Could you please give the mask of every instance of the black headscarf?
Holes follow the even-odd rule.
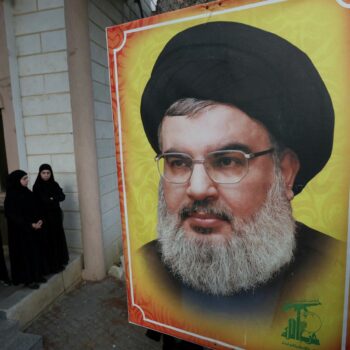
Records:
[[[37,203],[31,190],[27,187],[22,185],[20,181],[23,177],[27,175],[26,171],[20,170],[16,170],[9,174],[7,180],[6,195],[4,203],[5,212],[6,218],[16,218],[12,220],[19,224],[23,224],[23,221],[27,223],[25,226],[29,225],[30,226],[32,222],[35,222],[41,218],[40,213],[37,206]]]
[[[33,187],[33,192],[37,197],[39,202],[44,205],[45,209],[50,208],[59,208],[59,201],[63,201],[65,197],[61,189],[58,184],[54,179],[54,175],[52,169],[52,167],[48,164],[42,164],[39,168],[39,172],[36,180]],[[46,181],[41,178],[41,172],[44,170],[50,170],[51,174],[50,178]]]
[[[53,183],[55,182],[54,175],[52,169],[52,168],[49,164],[43,163],[45,164],[41,164],[39,168],[39,172],[36,179],[34,186],[38,184],[45,183]],[[46,181],[44,181],[41,177],[41,172],[44,170],[48,170],[52,173],[51,174],[50,178]]]
[[[25,171],[21,170],[15,170],[8,175],[6,187],[6,191],[7,195],[13,191],[18,191],[26,188],[20,182],[20,181],[23,177],[27,175],[27,174]]]

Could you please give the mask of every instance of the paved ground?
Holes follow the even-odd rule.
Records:
[[[71,292],[61,297],[45,312],[30,325],[26,332],[43,335],[44,350],[106,350],[110,349],[121,350],[161,350],[161,344],[146,337],[144,328],[129,324],[127,320],[127,304],[124,284],[115,280],[114,278],[109,277],[101,282],[96,283],[84,282]]]

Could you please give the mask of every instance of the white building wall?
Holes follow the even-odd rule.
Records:
[[[115,1],[105,0],[89,0],[89,28],[91,44],[92,73],[94,100],[97,154],[99,167],[100,190],[101,196],[101,206],[103,229],[103,236],[107,266],[109,266],[118,259],[122,249],[119,198],[117,183],[116,163],[115,152],[115,143],[110,99],[109,86],[109,77],[105,28],[114,25],[140,18],[140,10],[134,0],[130,0],[126,1],[122,0]],[[151,12],[150,7],[142,0],[142,5],[145,16],[149,16]]]
[[[52,165],[56,178],[66,194],[66,200],[61,204],[64,211],[64,225],[70,250],[82,251],[81,226],[74,149],[67,56],[66,29],[64,11],[64,0],[18,0],[11,2],[13,33],[16,51],[21,110],[23,116],[25,155],[27,162],[31,185],[34,183],[40,164],[47,163]],[[141,18],[140,8],[134,0],[88,0],[90,41],[91,45],[91,64],[93,84],[96,137],[100,191],[101,195],[100,200],[102,219],[104,247],[107,267],[118,260],[121,252],[121,228],[117,181],[113,126],[110,100],[105,28],[109,26]],[[151,15],[151,0],[141,0],[144,17]]]
[[[69,88],[67,58],[67,51],[63,0],[15,0],[13,4],[13,24],[16,47],[21,100],[24,126],[24,133],[27,156],[28,170],[32,186],[41,163],[51,163],[56,178],[66,194],[66,200],[61,204],[64,211],[64,224],[68,244],[71,250],[82,251],[79,209],[74,152],[72,122]]]

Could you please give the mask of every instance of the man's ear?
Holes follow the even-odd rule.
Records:
[[[288,199],[290,202],[294,196],[293,187],[296,176],[300,168],[300,163],[297,155],[290,149],[286,149],[282,154],[280,158],[280,167],[284,181],[285,185],[285,192]]]

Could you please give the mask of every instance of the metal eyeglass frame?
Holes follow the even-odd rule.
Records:
[[[203,164],[205,170],[209,178],[214,182],[218,184],[233,184],[238,183],[248,174],[249,170],[249,160],[271,153],[276,149],[270,147],[269,149],[257,152],[251,153],[247,153],[241,150],[222,150],[211,152],[206,155],[204,159],[200,160],[196,160],[192,158],[189,154],[185,153],[178,153],[174,152],[168,153],[164,153],[157,155],[154,159],[157,163],[157,167],[159,174],[162,178],[168,182],[175,184],[185,184],[189,182],[192,176],[195,163],[196,164]],[[237,152],[242,154],[247,161],[246,171],[237,181],[229,182],[220,182],[213,179],[209,173],[205,164],[209,155],[213,155],[227,152]],[[187,180],[182,182],[177,182],[171,181],[164,176],[161,171],[159,167],[159,160],[168,155],[175,155],[184,156],[191,159],[192,161],[191,171],[189,176]]]

